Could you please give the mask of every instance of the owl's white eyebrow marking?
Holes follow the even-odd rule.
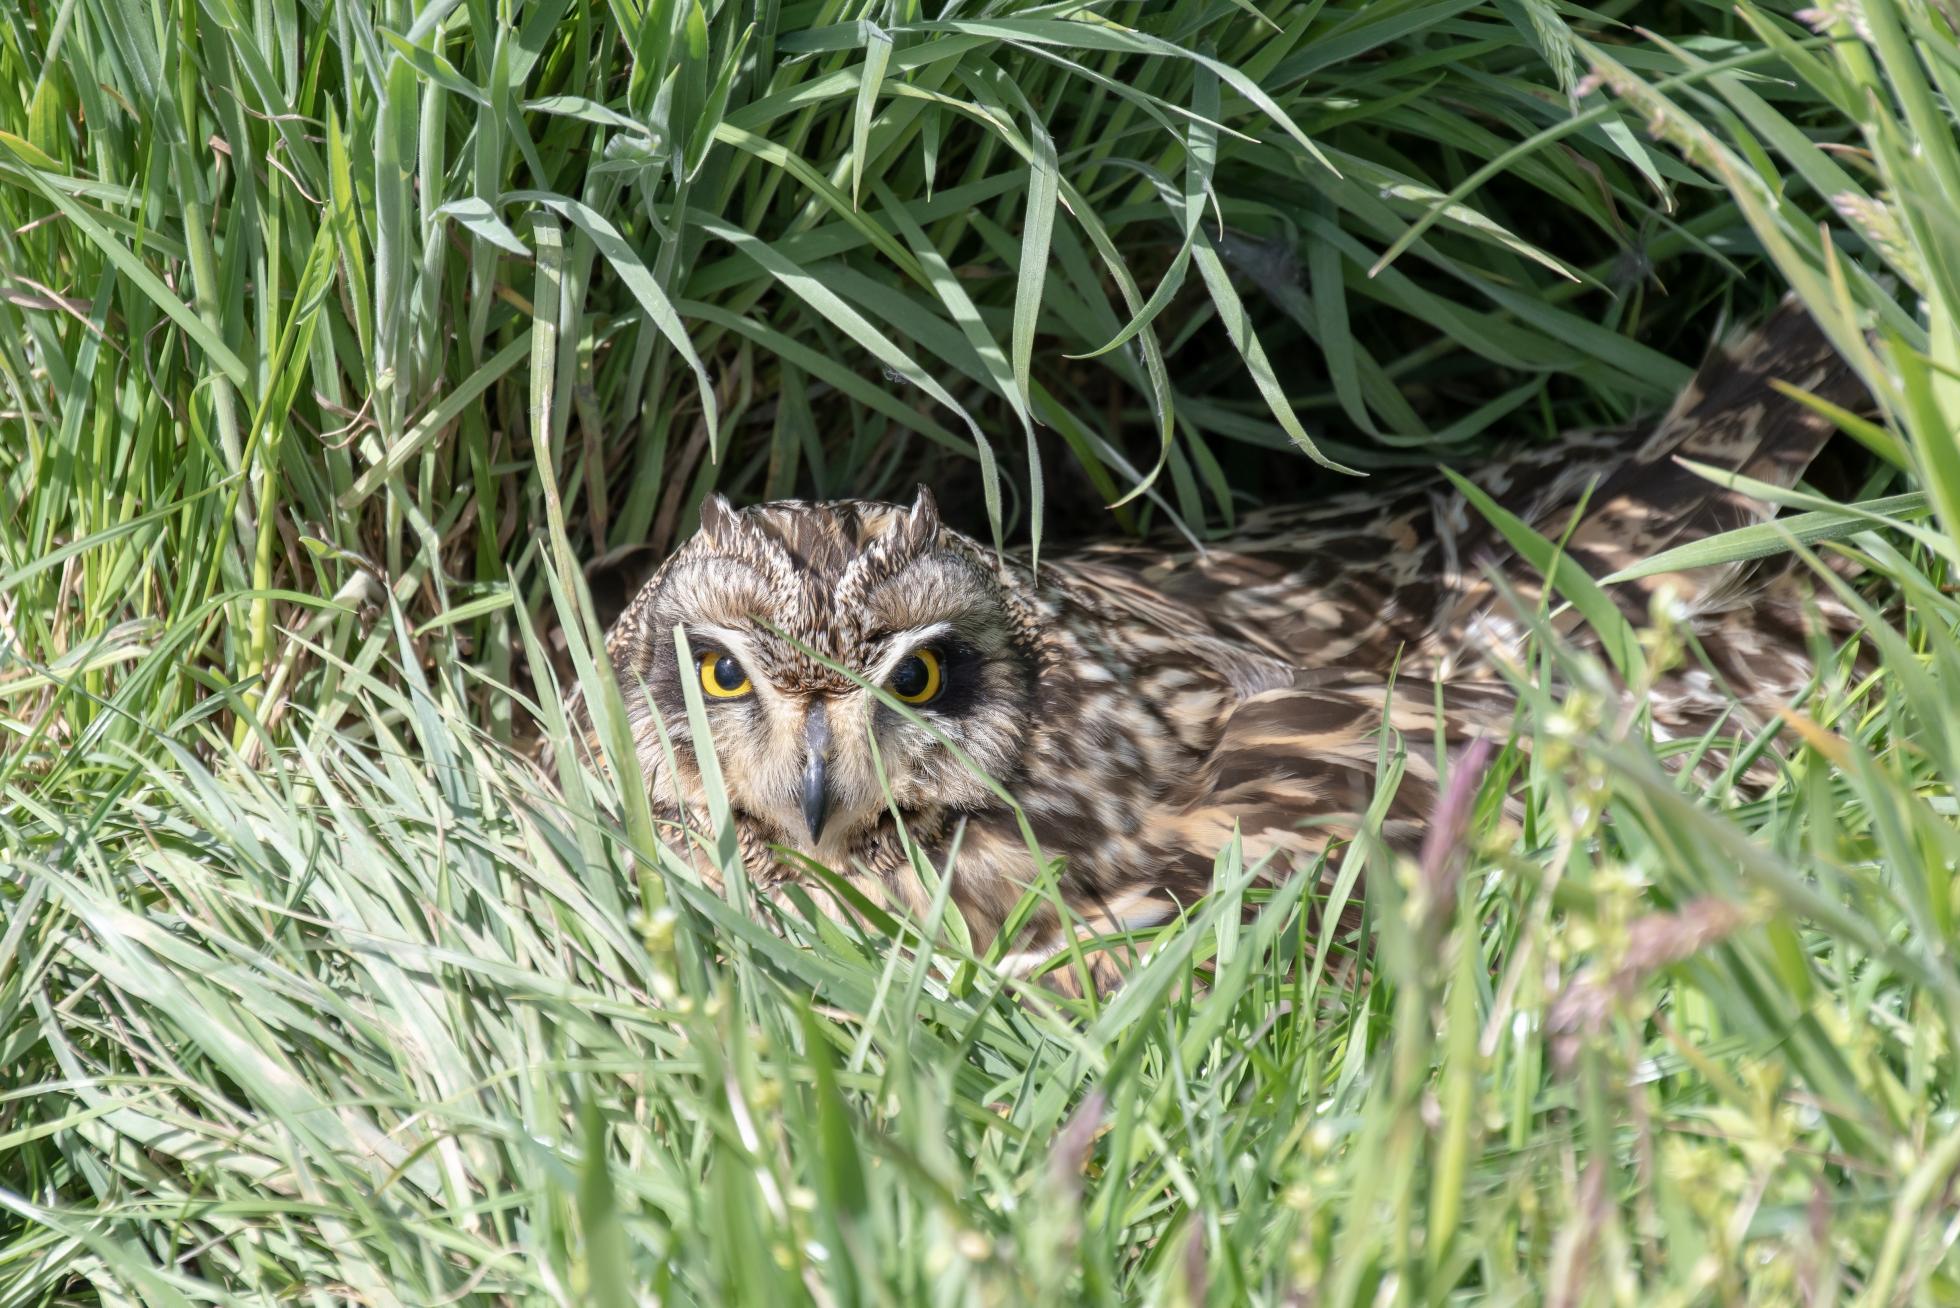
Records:
[[[934,637],[946,635],[952,631],[954,625],[946,620],[891,633],[884,638],[888,643],[889,652],[867,676],[867,680],[882,683],[903,659]]]
[[[689,644],[696,657],[709,647],[741,657],[745,655],[753,656],[754,651],[747,641],[746,634],[736,629],[717,625],[701,624],[690,629],[688,633]]]
[[[699,624],[688,629],[688,643],[693,656],[697,659],[709,649],[715,649],[733,656],[740,663],[758,691],[774,692],[774,687],[757,674],[758,661],[755,647],[749,642],[747,634],[737,629],[717,625]]]

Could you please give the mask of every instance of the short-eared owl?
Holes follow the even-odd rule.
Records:
[[[1260,510],[1203,550],[1150,541],[1109,542],[1031,568],[943,525],[928,492],[908,506],[859,501],[703,506],[700,531],[665,562],[616,623],[609,640],[656,803],[668,816],[707,828],[681,679],[699,687],[749,876],[762,887],[800,876],[790,850],[846,875],[875,897],[921,909],[924,887],[902,848],[901,827],[941,869],[951,860],[951,894],[981,946],[995,936],[1031,879],[1030,832],[1072,908],[1096,927],[1152,925],[1204,893],[1219,850],[1241,831],[1246,855],[1283,874],[1351,836],[1374,791],[1379,729],[1386,719],[1406,742],[1406,771],[1382,832],[1393,843],[1417,839],[1435,800],[1436,732],[1452,743],[1508,724],[1514,703],[1492,665],[1523,630],[1493,575],[1531,604],[1539,578],[1439,474],[1379,477],[1310,507]],[[1556,539],[1583,496],[1586,510],[1566,549],[1596,578],[1670,545],[1752,521],[1768,511],[1681,467],[1676,454],[1785,486],[1796,482],[1832,427],[1768,385],[1773,378],[1852,407],[1857,384],[1801,310],[1786,307],[1743,345],[1715,354],[1655,430],[1582,432],[1462,469],[1510,511]],[[1668,677],[1655,694],[1657,724],[1692,728],[1730,703],[1723,682],[1764,717],[1808,677],[1799,593],[1776,573],[1725,568],[1672,577],[1711,662]],[[1628,616],[1645,622],[1651,581],[1618,587]],[[1040,949],[1055,920],[1044,915],[1019,947]],[[681,667],[672,634],[683,628],[694,658]],[[679,767],[670,768],[654,715],[663,720]]]

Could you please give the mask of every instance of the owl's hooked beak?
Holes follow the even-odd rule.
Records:
[[[831,740],[826,703],[818,700],[808,711],[804,730],[808,753],[802,779],[802,808],[812,845],[817,842],[827,814],[829,804],[828,761]]]

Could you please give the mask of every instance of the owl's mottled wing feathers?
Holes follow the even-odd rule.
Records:
[[[1355,835],[1381,788],[1383,764],[1399,756],[1400,781],[1375,831],[1391,848],[1413,851],[1437,801],[1439,744],[1446,750],[1481,735],[1506,736],[1513,707],[1512,697],[1493,686],[1454,686],[1413,677],[1390,678],[1371,670],[1320,669],[1301,672],[1288,685],[1249,697],[1230,711],[1212,748],[1191,773],[1169,792],[1150,822],[1166,848],[1184,851],[1178,866],[1165,872],[1187,888],[1209,880],[1213,858],[1238,829],[1251,860],[1273,852],[1296,865]]]
[[[1511,655],[1524,625],[1510,621],[1492,573],[1528,604],[1537,599],[1538,575],[1442,477],[1400,477],[1305,508],[1254,514],[1234,539],[1204,552],[1111,543],[1056,565],[1072,581],[1113,599],[1129,620],[1181,635],[1197,659],[1212,661],[1217,646],[1238,651],[1240,698],[1225,708],[1205,755],[1153,805],[1146,826],[1162,864],[1149,887],[1127,887],[1102,917],[1128,924],[1191,902],[1210,885],[1215,854],[1239,831],[1250,860],[1269,858],[1276,875],[1337,859],[1377,794],[1383,723],[1392,727],[1404,757],[1398,787],[1379,817],[1378,835],[1412,855],[1438,807],[1437,759],[1480,735],[1507,738],[1516,700],[1489,660]],[[1830,422],[1769,386],[1776,378],[1849,409],[1862,403],[1860,386],[1801,310],[1787,306],[1758,333],[1713,356],[1649,437],[1626,431],[1580,432],[1465,470],[1511,511],[1556,540],[1585,506],[1567,547],[1596,578],[1671,547],[1764,519],[1775,511],[1681,467],[1678,456],[1785,487],[1799,480],[1833,430]],[[1803,634],[1807,590],[1777,568],[1721,567],[1669,579],[1695,616],[1717,673],[1769,709],[1811,674]],[[1656,725],[1696,731],[1732,705],[1706,673],[1688,668],[1668,677],[1656,691]],[[1654,581],[1617,588],[1628,617],[1644,622]]]
[[[1716,485],[1682,464],[1685,459],[1785,489],[1797,485],[1836,429],[1828,418],[1773,388],[1777,381],[1851,410],[1866,402],[1862,383],[1798,303],[1788,302],[1760,329],[1714,354],[1632,458],[1622,458],[1601,480],[1566,548],[1596,576],[1608,575],[1671,548],[1772,518],[1774,506]],[[1645,578],[1621,587],[1622,603],[1645,609],[1645,597],[1664,584],[1704,610],[1719,608],[1749,570],[1732,567]],[[1541,532],[1557,534],[1570,510],[1555,506],[1535,516]]]
[[[1099,879],[1089,867],[1073,869],[1065,884],[1086,940],[1117,936],[1135,928],[1159,924],[1196,905],[1213,887],[1220,853],[1238,837],[1244,865],[1269,884],[1318,870],[1322,887],[1331,887],[1364,834],[1392,854],[1415,857],[1439,808],[1443,778],[1437,767],[1461,764],[1460,745],[1481,737],[1502,745],[1515,701],[1497,686],[1452,685],[1415,678],[1388,678],[1371,670],[1320,669],[1298,673],[1287,685],[1255,693],[1229,711],[1213,745],[1146,810],[1140,835],[1155,853],[1149,877],[1125,881]],[[1135,961],[1132,950],[1104,943],[1085,957],[1094,984],[1109,990]],[[1358,892],[1338,906],[1342,931],[1358,925],[1362,896]],[[1054,952],[1054,936],[1044,934],[1026,957],[1031,963]],[[1309,921],[1319,923],[1324,893],[1309,888],[1306,909]],[[1072,993],[1078,979],[1064,971],[1051,974],[1050,983]]]
[[[1494,573],[1527,604],[1538,600],[1540,576],[1445,478],[1427,473],[1380,478],[1312,505],[1254,512],[1228,541],[1200,550],[1125,542],[1093,547],[1074,565],[1124,571],[1171,601],[1202,614],[1215,632],[1298,667],[1402,667],[1417,674],[1449,679],[1489,675],[1488,658],[1513,651],[1520,630],[1490,578]],[[1573,432],[1548,445],[1525,446],[1459,470],[1509,511],[1552,539],[1565,538],[1576,509],[1585,508],[1566,548],[1597,578],[1667,549],[1767,518],[1774,509],[1714,484],[1678,463],[1681,457],[1783,487],[1795,484],[1834,430],[1828,420],[1769,385],[1777,379],[1850,410],[1866,403],[1861,383],[1800,307],[1787,303],[1767,324],[1735,346],[1716,351],[1665,417],[1644,440],[1634,429]],[[1732,566],[1620,584],[1613,592],[1630,619],[1644,623],[1653,591],[1670,583],[1715,640],[1724,636],[1716,615],[1741,607],[1775,575],[1771,568]]]

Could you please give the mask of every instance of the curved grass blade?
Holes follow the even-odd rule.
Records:
[[[973,437],[981,469],[986,507],[997,550],[1001,545],[1002,524],[998,468],[991,446],[979,425],[962,405],[912,357],[806,269],[748,232],[699,210],[689,210],[689,223],[735,247],[853,340],[870,355],[957,415]]]
[[[1452,469],[1444,468],[1443,472],[1481,514],[1501,533],[1508,543],[1578,610],[1598,635],[1608,657],[1622,677],[1630,679],[1643,662],[1638,637],[1611,597],[1586,573],[1584,567],[1522,520],[1496,503],[1483,490]]]
[[[851,156],[852,186],[851,198],[854,206],[861,201],[864,166],[869,154],[871,125],[893,46],[892,35],[867,21],[859,25],[863,35],[864,62],[861,68],[852,121],[852,152]]]
[[[713,384],[672,303],[639,256],[604,215],[580,201],[554,193],[538,191],[515,191],[504,194],[507,202],[534,202],[556,211],[584,232],[633,294],[661,334],[667,339],[694,374],[706,428],[712,433],[719,429],[719,412]]]
[[[1865,532],[1881,529],[1902,529],[1905,522],[1929,516],[1933,509],[1925,492],[1913,492],[1844,506],[1840,511],[1820,510],[1740,528],[1665,551],[1601,579],[1603,586],[1660,574],[1752,560],[1784,552],[1797,543],[1808,545],[1847,538]]]

